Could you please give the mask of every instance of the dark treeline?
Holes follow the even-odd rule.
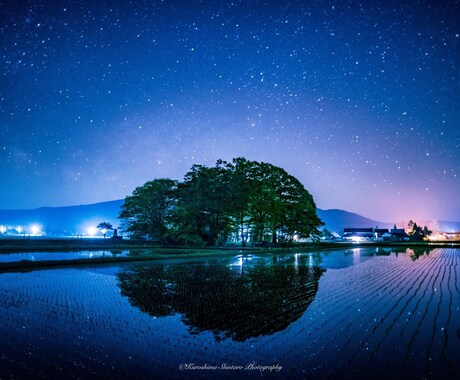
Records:
[[[120,216],[126,232],[136,236],[148,235],[164,243],[195,245],[222,245],[228,242],[240,243],[244,246],[263,242],[278,243],[290,243],[296,238],[305,238],[318,235],[318,229],[322,224],[316,213],[316,206],[312,196],[296,178],[290,175],[283,169],[267,163],[261,163],[240,158],[236,158],[230,163],[219,159],[213,167],[194,165],[181,182],[168,179],[156,179],[136,188],[131,196],[126,197]]]

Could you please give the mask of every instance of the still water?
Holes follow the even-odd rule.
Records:
[[[248,378],[259,377],[303,379],[386,378],[453,378],[460,370],[460,249],[414,250],[398,249],[353,249],[316,253],[239,255],[212,259],[189,259],[71,268],[0,274],[0,378]]]
[[[65,252],[30,252],[8,253],[0,253],[0,263],[5,262],[10,262],[31,261],[35,262],[42,261],[57,261],[68,260],[89,259],[107,257],[120,257],[130,255],[130,250],[123,250],[100,250]]]

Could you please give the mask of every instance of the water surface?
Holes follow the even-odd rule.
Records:
[[[30,261],[34,262],[39,261],[57,261],[66,260],[89,259],[107,257],[117,257],[126,256],[131,252],[128,250],[89,250],[85,251],[76,251],[54,252],[56,251],[48,252],[30,252],[8,253],[0,253],[0,262],[13,262]]]
[[[174,260],[0,274],[0,378],[18,377],[37,378],[75,377],[142,378],[233,378],[263,376],[294,379],[353,378],[452,378],[460,370],[459,249],[411,250],[352,249],[319,253],[303,253],[280,255],[240,255],[216,258]]]

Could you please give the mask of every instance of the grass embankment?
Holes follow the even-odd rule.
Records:
[[[419,248],[425,248],[429,249],[451,247],[460,248],[460,242],[437,243],[423,242],[374,242],[358,244],[354,243],[332,242],[304,243],[288,247],[274,247],[270,248],[254,247],[247,247],[233,246],[220,248],[200,247],[163,247],[159,245],[146,242],[126,241],[115,241],[107,239],[5,239],[0,239],[0,254],[24,252],[42,252],[109,251],[113,256],[64,260],[31,261],[27,260],[16,262],[0,262],[0,272],[46,268],[115,263],[150,261],[155,260],[224,256],[244,253],[266,253],[334,250],[352,248]],[[124,250],[129,250],[130,254],[126,256],[116,256]]]
[[[265,251],[275,251],[280,250],[305,248],[310,249],[318,248],[323,249],[332,248],[336,249],[339,243],[329,242],[307,243],[297,244],[293,246],[261,247],[243,247],[238,245],[219,247],[195,247],[173,246],[162,246],[158,243],[141,241],[102,239],[84,239],[78,238],[56,239],[34,238],[17,238],[15,239],[0,239],[0,253],[31,252],[44,252],[89,251],[112,250],[141,249],[159,249],[177,251],[177,250],[194,251],[226,251],[230,250]],[[357,244],[349,243],[340,243],[339,247],[355,247]]]

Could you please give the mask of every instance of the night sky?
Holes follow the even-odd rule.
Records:
[[[123,198],[145,182],[162,176],[180,180],[193,163],[212,165],[220,158],[227,160],[240,156],[283,167],[306,186],[320,208],[340,208],[382,221],[397,222],[413,219],[460,220],[460,108],[459,104],[460,12],[459,1],[184,1],[0,1],[1,27],[0,132],[0,208],[23,208],[84,204]]]

